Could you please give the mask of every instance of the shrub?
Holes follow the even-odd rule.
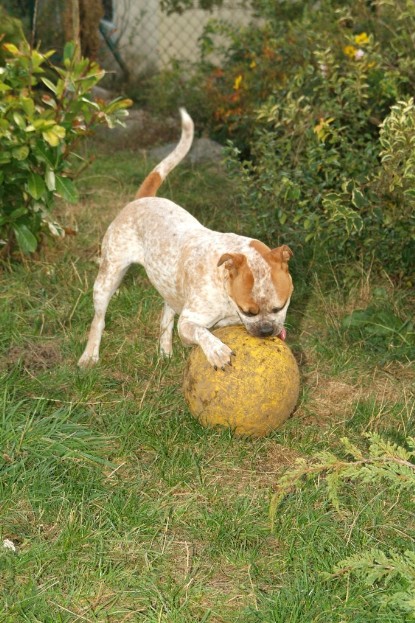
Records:
[[[104,76],[104,71],[87,59],[78,59],[76,47],[70,43],[65,47],[62,69],[50,63],[51,51],[43,54],[23,43],[20,49],[11,43],[2,45],[7,55],[5,66],[0,68],[0,246],[3,255],[10,254],[16,244],[22,253],[31,253],[36,250],[42,232],[48,231],[56,235],[62,235],[62,228],[53,220],[52,213],[55,196],[59,196],[68,201],[76,201],[76,190],[72,180],[75,168],[74,155],[82,138],[88,135],[97,124],[103,123],[111,127],[125,116],[129,100],[118,99],[110,103],[93,100],[90,94],[91,88]]]
[[[214,137],[232,141],[228,162],[241,191],[243,204],[253,235],[276,241],[281,231],[285,240],[297,248],[305,243],[321,256],[323,251],[347,268],[357,261],[365,267],[377,265],[410,284],[414,282],[413,259],[415,251],[414,182],[415,106],[410,96],[415,87],[415,62],[413,54],[413,34],[415,27],[415,5],[405,0],[351,0],[344,2],[334,0],[285,2],[262,0],[254,4],[261,19],[244,28],[212,21],[201,39],[202,60],[192,78],[184,85],[199,83],[197,93],[204,92],[206,105],[196,109],[196,117],[201,114]],[[214,55],[222,58],[222,63],[213,62]]]
[[[185,61],[172,60],[170,66],[140,81],[137,90],[131,94],[138,103],[146,105],[151,111],[156,112],[163,116],[176,112],[178,107],[185,106],[191,113],[194,120],[197,124],[206,126],[207,121],[212,113],[211,105],[206,96],[204,78],[204,73],[200,69]]]

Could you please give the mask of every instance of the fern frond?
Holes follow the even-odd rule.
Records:
[[[368,441],[368,451],[364,452],[346,438],[341,440],[344,450],[351,460],[343,460],[330,452],[321,452],[308,461],[301,459],[283,475],[279,482],[277,491],[271,501],[270,514],[273,525],[279,507],[287,494],[298,490],[304,482],[317,478],[325,483],[328,498],[335,509],[340,512],[340,489],[344,482],[358,482],[369,485],[384,485],[396,494],[405,490],[413,493],[415,489],[415,440],[412,436],[406,440],[406,448],[383,438],[378,433],[369,433],[365,435]],[[387,553],[379,549],[372,549],[354,554],[337,563],[332,574],[323,573],[323,577],[330,579],[347,575],[356,575],[367,585],[381,584],[390,590],[381,598],[383,603],[401,610],[415,618],[415,551],[409,550],[402,553],[394,551]],[[391,587],[395,581],[400,583],[399,590],[395,590]]]
[[[378,433],[369,433],[364,436],[369,440],[369,446],[366,455],[346,438],[340,439],[347,454],[353,457],[352,461],[342,460],[334,454],[326,451],[318,453],[309,461],[302,459],[297,459],[296,463],[282,476],[278,483],[277,490],[271,500],[270,515],[273,526],[277,511],[284,498],[288,493],[299,489],[303,481],[313,479],[324,475],[329,498],[335,508],[339,511],[339,491],[342,484],[346,481],[359,481],[365,484],[371,484],[382,483],[398,491],[408,490],[415,491],[415,465],[413,461],[415,457],[415,443],[413,437],[407,440],[408,449],[384,439]]]
[[[402,553],[394,551],[388,555],[378,549],[372,549],[367,551],[355,554],[339,562],[335,567],[332,577],[355,574],[366,584],[370,586],[381,583],[386,587],[396,580],[406,583],[406,590],[393,591],[387,596],[382,598],[383,603],[398,608],[415,616],[415,552],[409,550]]]

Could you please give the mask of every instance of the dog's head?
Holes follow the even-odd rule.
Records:
[[[226,253],[221,256],[218,262],[218,266],[224,265],[228,275],[227,284],[229,297],[235,305],[241,321],[251,335],[258,337],[265,337],[278,335],[281,339],[285,339],[286,332],[284,326],[285,319],[293,288],[292,280],[288,267],[288,262],[293,254],[291,250],[286,244],[271,250],[263,243],[254,240],[250,244],[249,253]]]

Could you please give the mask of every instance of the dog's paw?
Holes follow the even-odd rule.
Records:
[[[232,365],[231,357],[234,355],[233,351],[226,345],[218,339],[214,344],[210,344],[209,347],[203,349],[206,356],[210,364],[216,369],[225,369],[225,366]]]
[[[77,364],[79,368],[84,369],[93,367],[97,363],[99,359],[99,355],[89,355],[88,353],[84,352]]]

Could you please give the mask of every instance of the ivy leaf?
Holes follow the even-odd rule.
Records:
[[[14,44],[10,43],[4,43],[2,47],[5,50],[10,54],[14,56],[18,56],[20,55],[20,51],[19,50]]]
[[[27,208],[22,206],[16,209],[10,214],[9,219],[11,221],[15,221],[26,214],[27,214]]]
[[[133,102],[131,99],[127,98],[123,99],[122,98],[118,98],[114,100],[110,103],[110,104],[106,106],[105,112],[108,114],[112,114],[115,112],[119,111],[123,111],[128,115],[128,111],[124,111],[124,108],[132,106]]]
[[[352,203],[356,208],[361,209],[362,209],[367,206],[367,201],[365,197],[361,191],[359,189],[355,188],[352,192]]]
[[[63,52],[63,57],[64,61],[70,62],[73,59],[76,47],[75,43],[71,41],[70,41],[65,44]]]
[[[18,127],[19,129],[23,129],[27,126],[26,125],[24,118],[21,114],[16,111],[14,112],[13,113],[13,118],[15,123]]]
[[[52,128],[41,133],[46,142],[53,147],[58,146],[61,140],[65,137],[66,131],[64,127],[55,124]]]
[[[26,115],[29,119],[33,119],[32,118],[35,113],[35,104],[33,100],[29,97],[22,97],[21,100],[21,104],[24,111]]]
[[[46,144],[40,144],[36,146],[36,150],[34,153],[36,158],[38,162],[46,163],[51,169],[56,168],[59,156]]]

